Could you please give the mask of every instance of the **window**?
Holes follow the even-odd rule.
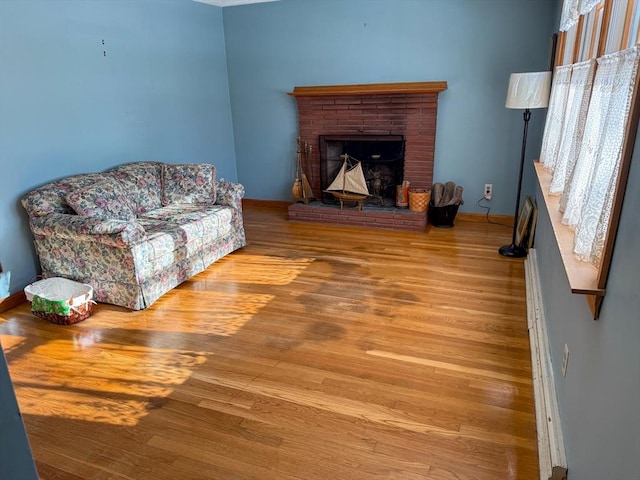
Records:
[[[640,50],[638,39],[640,0],[565,0],[561,25],[561,36],[556,57],[561,59],[556,69],[545,128],[540,163],[536,167],[573,293],[587,293],[595,319],[597,318],[605,288],[640,112],[638,93]]]
[[[631,2],[630,3],[629,10],[628,14],[631,20],[631,21],[626,24],[625,34],[623,37],[623,44],[626,40],[626,45],[631,46],[640,43],[640,0],[636,0]]]
[[[574,63],[576,43],[578,36],[579,24],[574,24],[566,33],[566,47],[564,52],[562,64],[567,65]]]
[[[628,37],[629,23],[625,22],[629,12],[629,7],[633,7],[634,1],[632,0],[613,0],[612,4],[610,20],[607,39],[606,38],[605,53],[612,53],[627,48],[628,44],[622,42],[625,35]]]
[[[596,19],[595,22],[596,25],[593,34],[590,46],[590,58],[595,58],[598,51],[598,47],[600,43],[600,37],[602,30],[603,26],[604,6],[604,2],[600,2],[593,11]]]
[[[593,58],[593,37],[596,25],[596,13],[594,9],[590,13],[583,17],[583,28],[581,33],[580,50],[578,58],[580,62],[590,58]]]

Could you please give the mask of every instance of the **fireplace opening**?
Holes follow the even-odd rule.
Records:
[[[396,199],[396,186],[402,184],[404,176],[404,151],[405,143],[402,135],[319,135],[320,176],[321,184],[321,199],[324,204],[336,204],[340,203],[333,195],[325,190],[336,177],[344,161],[341,156],[345,154],[361,162],[365,179],[370,195],[365,201],[365,205],[387,207],[394,206]]]

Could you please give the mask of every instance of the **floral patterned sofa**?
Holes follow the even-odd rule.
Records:
[[[217,260],[246,244],[242,215],[243,185],[216,180],[216,168],[209,164],[166,164],[155,162],[138,162],[118,166],[105,172],[75,175],[41,186],[26,195],[21,201],[29,216],[29,222],[44,277],[58,276],[90,284],[94,289],[96,300],[137,310],[149,307],[162,295],[190,277],[204,270]]]

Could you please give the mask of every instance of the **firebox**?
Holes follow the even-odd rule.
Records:
[[[396,186],[402,184],[404,173],[404,139],[402,135],[319,135],[320,176],[321,184],[321,199],[323,203],[335,204],[339,201],[330,193],[324,191],[336,177],[344,161],[342,157],[346,154],[352,158],[361,162],[365,179],[370,195],[366,201],[366,205],[386,207],[395,205]]]

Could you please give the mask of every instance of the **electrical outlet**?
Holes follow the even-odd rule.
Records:
[[[491,200],[492,196],[492,189],[493,185],[491,184],[485,184],[484,189],[484,198],[488,200]]]
[[[569,352],[567,344],[565,344],[564,347],[563,359],[562,366],[562,371],[563,377],[566,377],[566,373],[568,361]]]

